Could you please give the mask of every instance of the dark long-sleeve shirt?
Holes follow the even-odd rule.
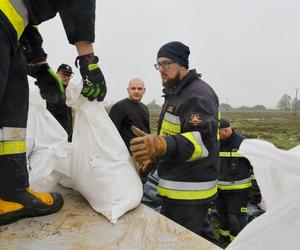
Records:
[[[128,97],[114,104],[111,109],[109,115],[111,119],[114,123],[126,145],[129,150],[130,140],[136,136],[131,131],[130,127],[134,125],[146,133],[150,133],[149,118],[149,112],[147,106],[140,102],[137,103],[132,101]]]

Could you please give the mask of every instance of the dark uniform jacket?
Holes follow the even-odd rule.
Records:
[[[70,43],[73,44],[78,41],[87,41],[94,42],[95,18],[95,10],[96,0],[24,0],[25,6],[25,11],[23,1],[17,0],[3,0],[3,2],[0,6],[0,25],[7,29],[13,44],[16,44],[17,39],[19,39],[25,27],[22,28],[20,24],[15,20],[23,19],[25,25],[37,25],[54,17],[58,12],[63,23],[66,34]],[[18,11],[9,11],[11,4]]]
[[[136,137],[131,131],[130,127],[134,125],[146,133],[150,133],[149,120],[149,112],[147,106],[140,102],[137,103],[132,101],[128,98],[124,98],[126,99],[121,100],[113,105],[110,110],[109,115],[111,119],[114,123],[120,134],[128,149],[130,145],[130,140]]]
[[[159,176],[158,194],[165,200],[169,202],[181,203],[194,205],[206,203],[216,198],[217,192],[217,175],[219,148],[217,139],[218,127],[218,108],[219,104],[217,95],[209,85],[200,79],[200,75],[194,70],[190,70],[188,74],[175,86],[165,91],[165,100],[159,120],[158,129],[160,135],[165,136],[167,144],[167,154],[162,158],[158,159],[158,163],[157,167]]]
[[[227,139],[221,141],[220,146],[220,171],[219,175],[218,188],[220,192],[225,191],[229,191],[233,192],[234,191],[243,190],[251,187],[251,179],[252,167],[248,159],[244,157],[237,152],[242,142],[245,138],[242,136],[236,133],[234,129],[232,135]]]

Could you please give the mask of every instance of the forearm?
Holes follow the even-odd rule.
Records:
[[[76,42],[75,45],[79,56],[88,54],[93,53],[94,53],[93,47],[93,43],[88,41],[78,41],[80,42]]]

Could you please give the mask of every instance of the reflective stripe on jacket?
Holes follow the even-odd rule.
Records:
[[[0,3],[0,9],[7,18],[15,30],[17,34],[17,35],[18,40],[21,36],[25,28],[28,23],[28,12],[27,8],[24,3],[23,0],[1,0]]]
[[[221,141],[220,146],[220,154],[219,152],[220,160],[220,171],[218,185],[218,189],[221,191],[240,190],[251,187],[251,175],[252,167],[249,161],[243,156],[237,152],[242,142],[245,138],[235,132],[233,128],[233,133],[227,140]]]

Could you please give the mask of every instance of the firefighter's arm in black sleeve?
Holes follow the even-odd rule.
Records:
[[[83,88],[81,92],[83,96],[87,97],[91,101],[97,99],[97,101],[103,101],[107,93],[106,82],[104,76],[98,64],[99,60],[97,56],[94,53],[92,42],[93,43],[95,39],[95,18],[96,0],[74,0],[72,1],[66,1],[60,5],[59,12],[69,43],[74,44],[76,47],[78,52],[78,56],[75,61],[76,67],[79,67],[83,82]]]
[[[218,120],[212,105],[207,98],[197,97],[188,100],[183,104],[181,114],[184,114],[180,118],[181,133],[177,135],[165,137],[167,144],[167,152],[165,157],[170,158],[177,162],[194,161],[204,158],[208,157],[210,153],[210,148],[213,144],[216,139],[217,129]]]
[[[47,63],[47,55],[43,49],[42,44],[43,44],[43,40],[36,26],[30,26],[29,24],[26,28],[20,40],[20,44],[27,63],[27,74],[37,79],[35,83],[40,89],[41,96],[48,101],[52,103],[56,103],[59,99],[58,95],[62,95],[64,98],[64,88],[61,80],[56,74],[49,66]]]
[[[151,160],[155,161],[156,157],[167,158],[171,158],[177,162],[192,161],[198,160],[202,158],[208,157],[209,153],[207,146],[211,143],[210,140],[215,140],[217,131],[217,116],[214,115],[213,110],[210,111],[210,107],[206,107],[206,101],[203,101],[202,98],[194,98],[186,101],[186,105],[184,105],[181,113],[185,115],[182,117],[180,127],[181,125],[180,133],[175,135],[165,136],[148,135],[132,139],[130,149],[134,158],[138,161],[142,161]]]

